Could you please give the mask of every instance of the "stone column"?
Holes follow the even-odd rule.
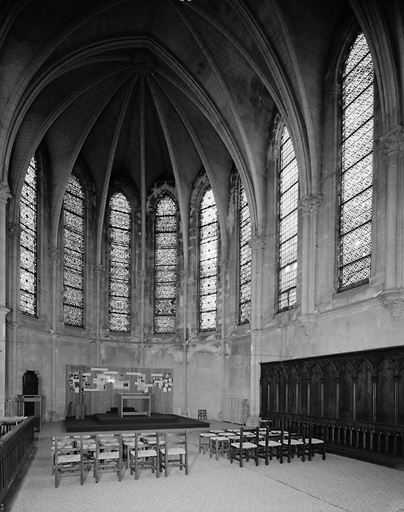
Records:
[[[104,271],[104,268],[102,264],[96,264],[94,267],[95,272],[96,284],[96,359],[95,357],[97,366],[101,364],[100,346],[101,326],[101,277]],[[103,324],[109,324],[109,320],[107,317],[107,321],[103,321]]]
[[[145,366],[145,335],[146,315],[146,311],[144,301],[145,303],[145,290],[147,275],[147,273],[145,269],[139,271],[138,276],[138,281],[141,288],[142,303],[141,309],[141,313],[139,321],[140,321],[140,343],[141,353],[140,357],[141,367],[144,368]]]
[[[50,327],[51,341],[51,390],[49,414],[51,422],[57,420],[56,408],[57,402],[56,394],[57,382],[57,334],[56,334],[58,322],[58,318],[56,305],[57,289],[57,267],[59,259],[59,250],[55,247],[51,247],[49,250],[49,258],[51,262],[52,274],[52,297],[54,298],[50,303],[51,309],[51,329]]]
[[[7,327],[7,338],[6,361],[7,374],[6,383],[6,392],[7,398],[19,394],[17,379],[17,332],[20,324],[18,316],[19,314],[19,305],[18,301],[19,295],[19,268],[20,256],[19,249],[21,230],[20,225],[16,223],[8,224],[8,231],[9,235],[8,242],[8,260],[7,269],[9,290],[8,291],[8,303],[11,311],[8,316],[6,325]]]
[[[263,272],[263,256],[265,245],[265,239],[262,237],[252,237],[250,244],[252,251],[251,299],[251,310],[250,327],[251,345],[250,368],[250,394],[249,401],[250,411],[250,416],[248,420],[248,425],[254,426],[259,424],[260,404],[260,363],[262,359],[262,306],[264,298],[263,295],[263,282],[262,278]]]
[[[315,314],[316,273],[316,247],[317,227],[318,209],[321,203],[322,195],[309,195],[302,198],[299,203],[299,209],[302,213],[302,228],[301,245],[302,249],[301,264],[301,314],[303,317]]]
[[[7,184],[3,182],[4,183],[0,183],[0,416],[5,416],[6,384],[6,316],[9,311],[6,307],[6,277],[7,273],[6,262],[6,209],[7,201],[11,196]]]
[[[223,419],[223,403],[226,396],[226,356],[227,346],[225,326],[225,313],[227,309],[226,299],[227,297],[225,293],[222,293],[221,298],[221,329],[219,338],[221,343],[220,360],[220,411],[218,417],[219,421]],[[222,258],[220,265],[220,269],[221,281],[223,284],[223,289],[226,281],[226,276],[228,273],[228,262],[226,257],[223,253]]]
[[[399,234],[399,210],[400,206],[399,197],[400,183],[399,176],[400,154],[404,149],[404,128],[401,126],[397,126],[381,138],[381,145],[382,155],[386,168],[386,220],[385,224],[386,228],[385,249],[385,292],[391,292],[402,286],[398,281],[398,266],[403,264],[398,259],[398,240],[402,240]]]

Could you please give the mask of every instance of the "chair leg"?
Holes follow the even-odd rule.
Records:
[[[83,459],[81,456],[80,465],[80,482],[82,486],[84,483],[84,472],[83,463]]]
[[[135,476],[135,480],[138,480],[139,478],[139,464],[137,455],[135,452],[134,462]]]

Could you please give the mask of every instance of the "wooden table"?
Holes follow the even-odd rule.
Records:
[[[121,417],[132,415],[142,415],[151,416],[151,398],[150,394],[140,393],[119,393],[120,397],[118,410]],[[130,400],[136,400],[147,401],[146,406],[146,410],[142,411],[124,411],[124,403]]]

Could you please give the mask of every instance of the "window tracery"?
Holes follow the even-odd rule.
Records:
[[[177,284],[177,248],[178,244],[177,225],[177,207],[175,201],[167,195],[163,195],[157,203],[155,213],[155,241],[154,296],[154,331],[157,333],[174,333],[176,329],[176,306]]]
[[[240,179],[239,184],[239,299],[238,318],[239,324],[249,323],[251,315],[251,251],[250,243],[251,237],[251,224],[249,208],[246,194],[242,183]]]
[[[109,313],[109,330],[119,332],[130,332],[131,324],[131,215],[131,208],[127,197],[121,192],[117,192],[111,196],[109,204]]]
[[[338,289],[342,290],[367,281],[370,275],[371,265],[371,259],[373,172],[373,136],[374,114],[374,71],[370,51],[365,38],[363,34],[359,34],[351,47],[344,67],[342,81],[341,171],[339,190],[339,243],[338,266]]]
[[[85,226],[84,219],[84,192],[79,180],[74,174],[69,179],[64,196],[63,214],[63,316],[65,324],[79,327],[83,327],[84,323],[84,233]]]
[[[280,160],[278,176],[278,288],[278,310],[280,311],[291,308],[296,303],[297,267],[298,225],[298,172],[297,163],[293,146],[288,130],[284,127],[281,134],[280,149]]]
[[[38,174],[37,159],[35,155],[31,160],[27,170],[21,194],[20,207],[20,227],[21,231],[20,236],[20,310],[25,314],[32,316],[37,316],[37,231],[38,187]]]
[[[218,228],[217,209],[212,189],[209,187],[204,193],[201,201],[199,215],[199,329],[202,331],[212,330],[216,329],[217,305],[217,280],[218,250]]]

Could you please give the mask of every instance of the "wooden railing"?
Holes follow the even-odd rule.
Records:
[[[11,430],[0,439],[0,510],[4,510],[6,502],[10,495],[17,478],[31,453],[34,446],[34,430],[36,418],[32,416],[27,418],[21,423]]]
[[[283,422],[285,429],[301,427],[303,425],[312,425],[315,430],[317,426],[322,430],[328,450],[338,453],[357,456],[368,460],[404,465],[404,426],[388,425],[373,423],[331,419],[320,417],[282,413],[268,413],[261,419],[267,419],[270,427],[279,428]]]

